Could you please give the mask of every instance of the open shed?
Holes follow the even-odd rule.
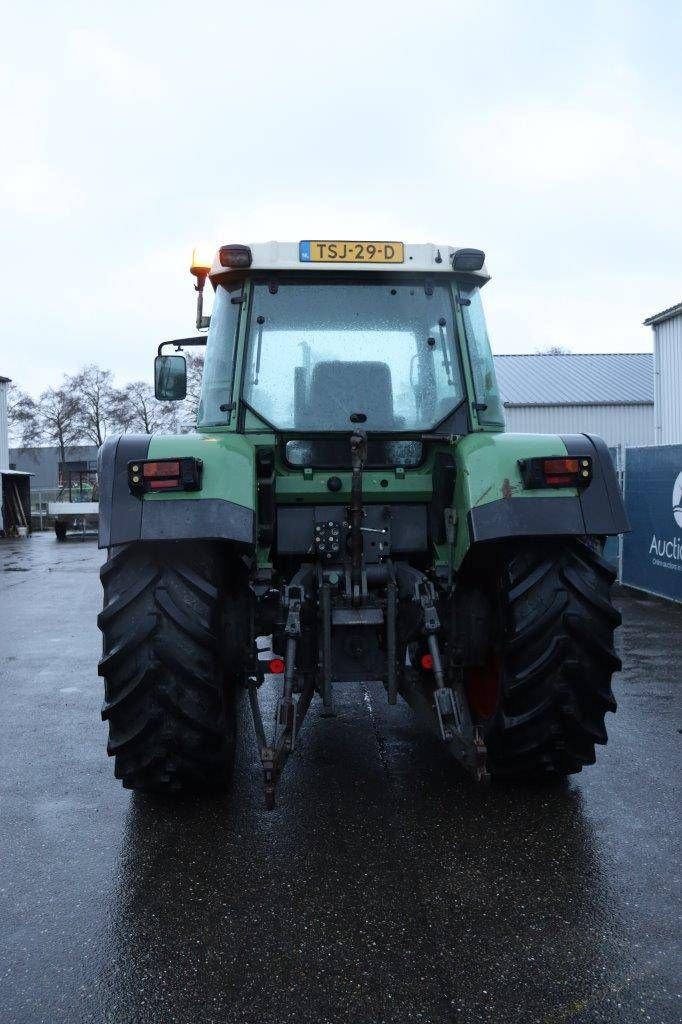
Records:
[[[11,382],[9,378],[0,376],[0,537],[12,536],[20,526],[30,529],[30,474],[22,471],[12,470],[9,467],[8,387]]]

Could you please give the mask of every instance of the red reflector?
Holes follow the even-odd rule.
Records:
[[[423,670],[429,671],[433,669],[433,658],[431,654],[426,653],[421,656],[420,663]]]
[[[545,481],[548,486],[565,487],[570,487],[575,485],[576,479],[574,474],[545,474]]]
[[[546,476],[557,474],[557,475],[566,474],[577,474],[579,470],[579,460],[576,458],[556,458],[552,459],[545,459],[543,462],[543,469]]]
[[[270,673],[275,674],[280,674],[284,673],[285,669],[285,663],[282,659],[278,658],[272,658],[269,663],[269,669]]]
[[[178,461],[155,462],[151,461],[143,464],[143,474],[144,478],[166,477],[180,477],[180,466]]]
[[[178,478],[174,478],[170,479],[151,479],[149,482],[149,490],[177,489],[179,482]]]

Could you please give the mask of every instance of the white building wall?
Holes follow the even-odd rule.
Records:
[[[682,443],[682,315],[678,315],[654,325],[655,419],[656,443],[663,444]]]
[[[8,429],[7,396],[8,384],[4,381],[0,381],[0,470],[9,469],[9,450]]]
[[[506,428],[509,432],[562,434],[575,433],[591,433],[601,437],[610,445],[635,446],[655,444],[654,405],[649,403],[640,405],[548,406],[523,406],[505,407]]]

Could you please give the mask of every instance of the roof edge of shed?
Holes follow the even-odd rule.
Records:
[[[652,326],[682,314],[682,302],[680,302],[651,316],[643,321],[643,325],[648,326]]]
[[[653,407],[654,403],[653,399],[649,400],[597,401],[584,402],[586,401],[561,402],[523,402],[503,401],[503,407],[508,408],[577,408],[620,407]]]

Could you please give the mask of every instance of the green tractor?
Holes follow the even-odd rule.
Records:
[[[161,344],[155,366],[156,395],[161,400],[181,400],[186,392],[185,347],[207,345],[196,432],[171,436],[127,435],[107,440],[100,452],[100,545],[109,551],[102,571],[104,708],[116,775],[126,787],[169,792],[226,786],[234,754],[237,697],[247,690],[263,768],[266,806],[274,806],[276,783],[315,694],[332,716],[337,692],[351,682],[383,682],[389,704],[407,700],[476,779],[525,780],[568,775],[595,761],[595,744],[605,744],[604,712],[616,710],[610,679],[620,665],[612,640],[620,619],[609,594],[616,573],[601,553],[606,538],[629,528],[612,462],[603,440],[584,434],[567,436],[507,434],[479,292],[488,279],[482,251],[422,243],[314,241],[221,246],[212,263],[195,261],[198,336]],[[264,725],[258,690],[266,680],[280,687],[273,723]],[[205,280],[215,289],[212,316],[202,314]]]

